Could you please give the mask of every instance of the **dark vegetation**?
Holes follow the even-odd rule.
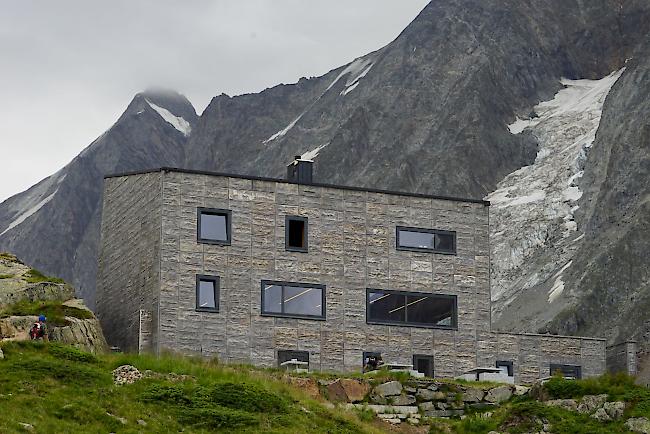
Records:
[[[117,354],[94,356],[71,347],[51,342],[11,342],[1,345],[6,359],[0,360],[0,433],[23,433],[20,423],[28,423],[34,426],[35,432],[50,433],[70,432],[81,433],[113,432],[118,433],[150,432],[155,433],[176,433],[180,431],[196,433],[212,432],[283,433],[369,433],[381,432],[352,413],[328,409],[282,381],[280,372],[259,370],[245,366],[224,366],[215,361],[166,355],[160,357]],[[131,385],[115,386],[112,380],[112,370],[123,364],[132,364],[142,372],[149,370],[165,374],[170,373],[187,375],[180,381],[172,381],[165,376],[143,379]]]

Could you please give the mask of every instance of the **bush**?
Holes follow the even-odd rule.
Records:
[[[191,398],[191,394],[187,393],[184,388],[180,385],[153,384],[140,396],[143,401],[154,402],[163,402],[183,406],[189,406],[193,404],[193,399]]]
[[[60,359],[64,359],[74,361],[88,363],[97,363],[98,361],[96,356],[90,353],[83,351],[71,346],[54,343],[50,343],[48,347],[48,352],[53,356]]]
[[[257,416],[247,412],[234,409],[216,406],[208,408],[200,408],[187,410],[181,413],[180,422],[196,426],[201,426],[213,429],[222,429],[227,428],[231,429],[245,426],[256,425],[259,421]]]
[[[213,402],[222,406],[230,408],[239,409],[251,412],[278,412],[282,413],[287,411],[288,405],[287,399],[278,394],[271,392],[260,386],[249,383],[236,383],[228,382],[215,384],[209,395]]]
[[[618,374],[606,374],[600,377],[577,380],[567,380],[561,377],[554,377],[544,384],[544,387],[552,398],[559,399],[580,398],[585,395],[608,394],[612,398],[621,398],[630,389],[635,387],[633,378],[627,375],[622,373]]]

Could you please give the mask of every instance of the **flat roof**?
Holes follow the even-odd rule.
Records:
[[[302,183],[279,178],[274,178],[216,172],[184,169],[169,167],[161,167],[159,168],[105,175],[104,179],[151,173],[160,172],[173,172],[202,175],[226,177],[258,181],[262,181],[301,185],[355,191],[387,194],[441,200],[482,204],[485,206],[490,206],[490,202],[482,199],[476,199],[447,196],[435,195],[377,189],[358,187],[337,185],[322,183]]]

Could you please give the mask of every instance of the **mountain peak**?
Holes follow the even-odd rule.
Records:
[[[152,104],[169,112],[174,116],[182,118],[190,124],[192,124],[198,119],[195,109],[189,100],[182,94],[170,89],[157,87],[152,87],[135,95],[124,114],[130,114],[137,113],[149,106],[153,108]]]

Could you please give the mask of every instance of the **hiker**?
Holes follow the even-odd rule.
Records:
[[[29,332],[31,340],[41,339],[45,341],[49,340],[48,338],[46,322],[46,318],[42,313],[39,317],[38,321],[33,324]]]

